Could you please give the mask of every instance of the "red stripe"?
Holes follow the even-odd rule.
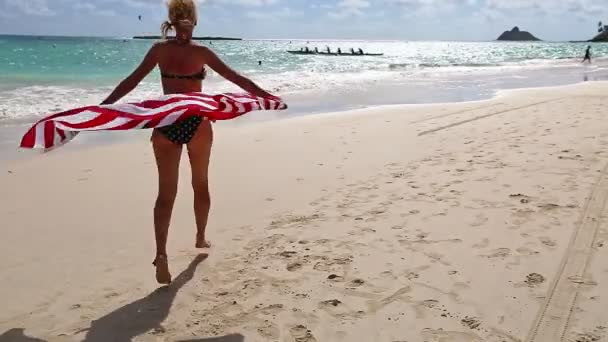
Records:
[[[132,120],[122,125],[109,129],[110,130],[127,130],[132,129],[136,127],[145,120]]]
[[[55,133],[55,126],[54,122],[50,121],[46,121],[44,125],[44,144],[45,148],[49,148],[53,147],[54,143]]]
[[[23,137],[21,141],[20,147],[25,148],[32,148],[35,146],[36,134],[36,125],[33,126],[33,127],[29,129],[25,135]]]

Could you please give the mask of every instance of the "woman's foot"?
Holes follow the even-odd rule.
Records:
[[[171,280],[171,275],[169,271],[167,256],[165,255],[158,255],[153,263],[156,268],[156,279],[159,284],[167,285],[171,283],[172,279]]]
[[[200,233],[197,233],[196,242],[196,248],[201,249],[207,248],[211,248],[211,246],[210,242],[205,239],[205,235],[206,234],[198,232]]]

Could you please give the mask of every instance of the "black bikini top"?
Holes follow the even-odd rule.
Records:
[[[203,66],[203,69],[198,73],[191,75],[178,75],[174,74],[164,73],[161,72],[161,77],[164,78],[172,79],[193,80],[201,80],[205,79],[207,73],[206,72],[205,68]]]

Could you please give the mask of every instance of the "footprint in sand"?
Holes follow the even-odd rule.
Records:
[[[488,217],[481,213],[477,215],[476,215],[475,219],[470,223],[470,226],[474,227],[478,227],[483,225],[489,221]]]
[[[329,307],[331,306],[336,307],[343,303],[341,301],[336,299],[331,299],[333,300],[328,300],[320,302],[319,305],[321,307]]]
[[[525,282],[529,287],[534,287],[541,284],[545,282],[545,277],[537,273],[532,273],[527,276]]]
[[[328,276],[327,279],[333,282],[342,282],[344,281],[344,277],[334,274],[332,274]]]
[[[592,332],[578,333],[573,333],[573,337],[569,339],[569,341],[578,342],[589,342],[602,341],[606,334],[606,330],[607,328],[603,326],[597,326]]]
[[[258,333],[264,338],[268,340],[269,339],[273,340],[277,339],[280,335],[279,329],[273,324],[269,322],[264,326],[257,329]]]
[[[421,334],[425,342],[440,342],[444,341],[457,342],[482,342],[483,340],[478,336],[474,334],[470,333],[461,332],[453,331],[448,331],[441,329],[437,330],[427,329],[429,328],[423,330]]]
[[[472,317],[468,317],[468,316],[461,320],[462,325],[463,325],[473,330],[475,330],[479,328],[481,324],[481,323],[478,318]]]
[[[540,237],[539,239],[542,244],[549,247],[553,247],[557,246],[557,242],[554,240],[548,237]]]
[[[473,245],[472,244],[472,248],[480,249],[487,248],[490,244],[490,240],[486,238],[481,242]]]
[[[482,257],[491,258],[505,258],[511,255],[511,250],[508,248],[500,248],[490,252],[490,253],[485,255],[481,255]]]
[[[302,263],[298,262],[292,262],[294,263],[289,263],[287,266],[287,270],[291,272],[293,272],[299,270],[303,267]]]
[[[316,338],[314,336],[311,331],[306,326],[302,325],[298,325],[290,329],[290,333],[293,338],[296,342],[317,342]]]
[[[536,251],[526,247],[521,247],[516,250],[516,251],[520,254],[524,256],[531,256],[540,254],[540,252]]]
[[[355,279],[351,281],[349,285],[352,287],[359,287],[365,284],[365,281],[361,279]]]

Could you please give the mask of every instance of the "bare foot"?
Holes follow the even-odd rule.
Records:
[[[156,268],[156,279],[159,284],[167,285],[170,284],[172,280],[168,265],[167,256],[165,255],[158,255],[153,263]]]
[[[211,248],[211,246],[210,242],[205,239],[204,233],[197,233],[196,242],[196,248],[200,249],[207,248]]]

